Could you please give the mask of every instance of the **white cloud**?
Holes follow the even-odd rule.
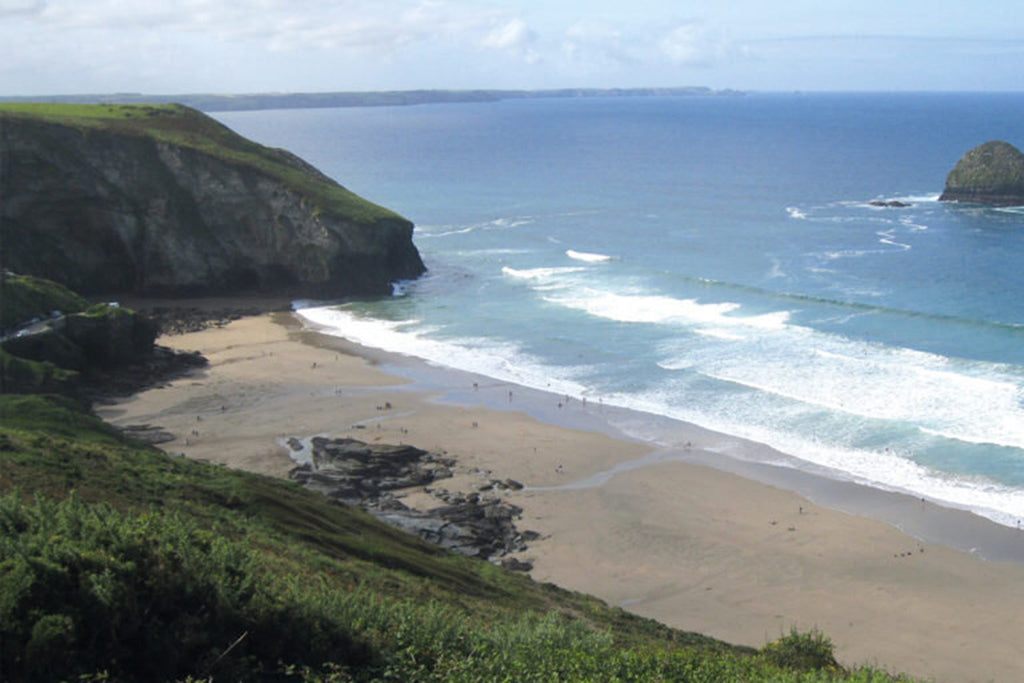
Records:
[[[667,62],[674,65],[695,66],[708,66],[738,56],[741,52],[724,39],[715,28],[700,20],[685,20],[656,24],[646,23],[606,23],[587,21],[574,24],[566,30],[561,50],[567,61],[598,64],[602,62],[619,65],[654,65]]]
[[[537,37],[536,33],[520,18],[516,17],[498,24],[481,39],[480,46],[486,49],[499,51],[523,58],[528,64],[536,64],[542,61],[541,55],[535,48]]]
[[[0,17],[4,16],[33,15],[39,14],[45,8],[45,4],[44,0],[0,0]]]
[[[481,43],[484,47],[495,49],[511,49],[520,48],[532,41],[532,35],[527,25],[523,20],[516,18],[496,27],[485,35]]]
[[[562,53],[567,62],[590,63],[610,62],[619,63],[627,63],[635,60],[633,39],[619,28],[605,23],[593,21],[580,21],[566,28],[562,45]]]
[[[707,66],[727,58],[731,50],[730,45],[704,23],[699,21],[685,21],[670,27],[658,41],[657,46],[662,55],[674,63],[692,66]]]

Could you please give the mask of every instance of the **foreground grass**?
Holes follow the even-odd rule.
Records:
[[[6,680],[146,680],[515,681],[595,680],[608,681],[899,681],[875,670],[844,671],[833,661],[831,643],[820,633],[792,633],[758,651],[672,629],[574,593],[427,545],[362,513],[282,481],[167,456],[126,439],[67,400],[34,396],[0,396],[0,668]]]

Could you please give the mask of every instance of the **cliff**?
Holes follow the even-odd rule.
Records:
[[[959,201],[1003,206],[1024,205],[1024,154],[1011,144],[1001,141],[990,141],[968,151],[948,175],[944,191],[940,197],[940,201]]]
[[[266,148],[243,138],[207,116],[180,105],[142,106],[98,105],[11,104],[0,106],[0,235],[4,268],[52,279],[84,294],[111,293],[178,296],[257,292],[323,298],[390,293],[392,281],[418,277],[426,270],[412,241],[413,225],[401,216],[358,197],[287,151]]]

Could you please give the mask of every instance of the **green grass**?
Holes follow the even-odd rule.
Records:
[[[8,680],[311,680],[356,681],[753,681],[898,680],[875,670],[843,671],[831,657],[831,642],[821,635],[792,633],[759,651],[672,629],[608,606],[593,597],[566,591],[424,543],[352,508],[335,504],[292,483],[172,457],[131,441],[66,400],[40,396],[0,396],[0,669]]]
[[[14,391],[15,387],[20,391],[34,393],[57,392],[66,393],[77,376],[77,372],[59,367],[52,362],[28,360],[12,355],[0,347],[0,390],[5,391]]]
[[[253,167],[280,181],[307,198],[314,213],[326,211],[349,219],[357,223],[372,224],[382,220],[405,220],[395,213],[360,197],[307,166],[297,162],[293,156],[281,150],[269,148],[243,138],[215,120],[193,109],[177,104],[143,105],[29,103],[0,103],[0,120],[6,118],[40,121],[69,127],[84,131],[107,131],[121,135],[145,137],[198,151],[234,164]]]
[[[11,274],[0,274],[4,278],[1,289],[3,298],[0,307],[0,327],[11,328],[37,317],[48,317],[54,311],[65,313],[74,313],[86,310],[90,305],[84,298],[59,284],[50,280],[25,275]]]

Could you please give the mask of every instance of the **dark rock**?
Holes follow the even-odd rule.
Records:
[[[153,445],[173,441],[176,437],[172,434],[159,427],[147,424],[142,425],[129,425],[121,428],[121,431],[145,443]]]
[[[487,558],[497,557],[526,548],[526,542],[540,537],[534,531],[518,532],[514,522],[522,513],[522,509],[490,495],[482,496],[476,492],[466,494],[428,487],[434,481],[452,476],[453,460],[412,446],[371,444],[352,439],[330,439],[315,436],[312,440],[313,451],[312,464],[297,467],[289,474],[293,479],[336,500],[361,506],[382,520],[416,534],[426,540],[465,554]],[[412,510],[394,496],[393,491],[421,486],[444,504],[429,510]]]
[[[1024,205],[1024,154],[1011,144],[1001,141],[990,141],[968,151],[948,175],[940,201],[958,201],[1003,206]]]
[[[150,356],[156,336],[156,326],[146,317],[128,309],[112,306],[101,306],[87,312],[58,317],[37,325],[29,332],[3,340],[3,349],[16,356],[31,360],[52,362],[59,367],[80,371],[92,367],[108,369]]]
[[[500,566],[511,571],[518,571],[527,572],[532,571],[533,567],[532,562],[520,560],[521,559],[510,557],[501,559]]]
[[[287,305],[261,308],[253,306],[247,306],[231,308],[225,307],[212,308],[184,305],[155,306],[139,310],[156,323],[160,335],[173,335],[199,331],[212,327],[220,327],[246,316],[258,315],[273,310],[288,310]]]
[[[872,200],[868,202],[868,204],[875,207],[894,208],[904,208],[914,206],[910,203],[904,202],[897,200]]]
[[[83,396],[93,401],[103,401],[110,397],[126,396],[189,374],[206,366],[209,361],[199,353],[176,350],[156,345],[148,355],[125,364],[103,369],[91,368],[82,376],[79,391]]]
[[[90,363],[108,368],[148,356],[151,352],[157,333],[156,325],[148,318],[131,310],[115,306],[105,306],[100,310],[66,316],[64,334],[83,350]]]

